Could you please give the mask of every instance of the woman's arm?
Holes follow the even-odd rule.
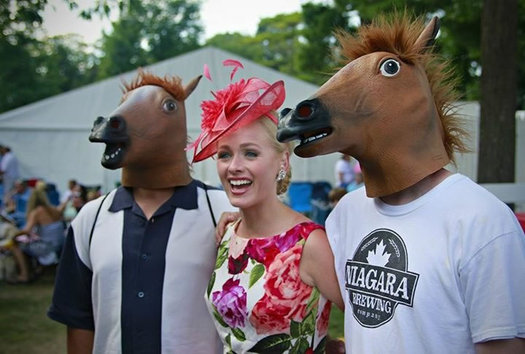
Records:
[[[342,310],[344,310],[344,303],[341,294],[335,271],[333,254],[330,247],[326,234],[323,230],[318,229],[312,232],[309,236],[304,246],[301,258],[300,271],[301,277],[304,282],[310,285],[318,288],[322,295],[335,304]]]
[[[15,237],[21,235],[25,234],[29,234],[33,228],[36,224],[37,219],[36,212],[37,214],[37,209],[35,209],[31,211],[27,217],[26,223],[24,227],[25,228],[20,229],[15,235]]]

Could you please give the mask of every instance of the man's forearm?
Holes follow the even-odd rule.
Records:
[[[67,350],[68,354],[91,354],[93,350],[94,335],[94,331],[89,330],[72,328],[68,327],[67,332]]]

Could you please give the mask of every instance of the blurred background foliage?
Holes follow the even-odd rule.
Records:
[[[368,22],[380,13],[406,9],[416,15],[438,15],[443,22],[437,48],[443,56],[450,60],[459,78],[459,91],[464,100],[478,100],[480,96],[481,54],[481,22],[482,0],[336,0],[329,2],[303,4],[301,12],[280,14],[274,17],[261,19],[254,36],[237,33],[220,33],[204,42],[199,1],[169,0],[96,0],[91,8],[80,9],[75,0],[64,0],[72,11],[87,19],[97,16],[117,18],[112,24],[112,28],[93,46],[87,46],[77,35],[46,37],[42,27],[42,14],[48,0],[2,0],[0,7],[0,64],[3,69],[0,74],[0,112],[4,111],[102,79],[209,45],[229,51],[279,71],[319,85],[325,81],[339,65],[335,49],[337,45],[332,32],[338,27],[353,32],[359,24]],[[518,106],[524,108],[525,86],[525,62],[520,59],[517,76],[519,81],[517,94]],[[519,0],[519,54],[525,49],[525,0]]]

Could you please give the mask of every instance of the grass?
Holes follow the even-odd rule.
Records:
[[[332,309],[330,316],[329,325],[329,334],[331,338],[335,338],[342,339],[344,338],[344,313],[333,304]]]
[[[66,330],[64,326],[47,318],[46,312],[51,300],[54,280],[54,269],[47,269],[35,282],[28,284],[10,285],[0,281],[0,354],[57,354],[66,353]],[[330,320],[329,333],[332,338],[343,338],[343,313],[333,305]]]
[[[51,300],[54,278],[54,269],[48,269],[35,281],[29,284],[10,285],[3,282],[0,283],[0,354],[57,354],[66,353],[66,327],[46,317],[46,312]]]

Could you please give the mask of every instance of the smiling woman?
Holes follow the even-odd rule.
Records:
[[[240,210],[239,218],[229,225],[220,243],[216,265],[205,295],[208,307],[224,346],[224,352],[251,352],[306,353],[315,351],[324,352],[332,300],[340,307],[342,302],[333,267],[333,257],[323,228],[281,202],[277,195],[285,192],[290,178],[290,162],[291,145],[280,143],[276,140],[277,122],[276,111],[284,101],[285,92],[282,80],[271,85],[257,77],[233,83],[214,94],[215,99],[203,102],[202,133],[189,148],[195,149],[194,162],[217,154],[217,171],[231,204]],[[227,60],[222,64],[233,67],[231,78],[243,64],[233,60]]]

